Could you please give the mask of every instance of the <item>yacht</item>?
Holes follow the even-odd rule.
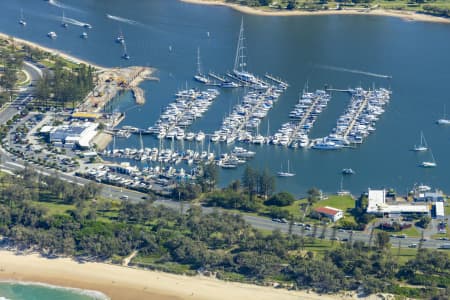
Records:
[[[347,175],[352,175],[356,173],[350,168],[345,168],[343,169],[342,170],[342,174]]]
[[[19,24],[22,26],[26,26],[27,24],[23,16],[23,11],[21,8],[20,15]]]
[[[61,25],[63,28],[67,28],[68,26],[68,24],[65,19],[65,14],[63,10],[62,14]]]
[[[125,38],[122,32],[120,31],[118,36],[117,37],[115,41],[116,41],[116,43],[124,44],[125,42]]]
[[[232,81],[225,81],[220,84],[220,86],[223,88],[236,88],[240,86],[236,83]]]
[[[198,48],[197,51],[197,73],[198,74],[194,75],[194,79],[201,83],[206,84],[210,83],[210,81],[204,74],[203,75],[201,71],[200,56],[200,48]]]
[[[415,145],[412,150],[417,152],[421,152],[429,150],[428,149],[425,138],[423,134],[423,132],[421,132],[420,140],[420,144],[419,145]]]
[[[85,32],[83,32],[80,37],[83,39],[87,39],[88,38],[88,34]]]
[[[281,169],[278,173],[277,171],[277,176],[280,177],[292,177],[296,175],[295,173],[290,172],[289,167],[289,159],[288,161],[288,166],[287,171],[283,171],[282,168],[283,170],[282,166]]]
[[[424,168],[433,168],[437,166],[437,163],[436,162],[433,154],[431,148],[429,150],[431,155],[431,159],[430,161],[426,161],[422,162],[420,166]]]
[[[56,39],[57,38],[57,34],[53,31],[52,31],[48,33],[47,36],[52,39]]]
[[[446,116],[446,107],[444,104],[444,113],[443,118],[437,120],[436,123],[439,125],[450,125],[450,119],[447,119]]]
[[[195,136],[195,133],[191,132],[187,132],[189,133],[186,133],[185,138],[187,141],[191,141],[194,140]]]
[[[195,140],[198,142],[202,142],[205,138],[205,134],[201,131],[196,135]]]
[[[92,29],[92,26],[90,24],[86,23],[82,26],[87,29]]]

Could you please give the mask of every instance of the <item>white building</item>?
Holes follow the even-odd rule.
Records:
[[[430,210],[428,205],[422,204],[409,204],[411,203],[403,204],[392,204],[386,203],[386,190],[373,190],[369,189],[368,194],[368,200],[367,213],[378,214],[387,214],[391,215],[408,214],[428,214]]]
[[[57,144],[66,144],[72,147],[77,146],[84,148],[88,148],[91,146],[90,143],[97,133],[98,124],[90,122],[85,122],[81,123],[73,123],[69,125],[62,125],[52,129],[49,133],[49,142]]]
[[[338,221],[339,219],[343,218],[344,214],[342,210],[327,206],[323,207],[319,207],[315,209],[315,211],[323,216],[328,218],[334,222]]]

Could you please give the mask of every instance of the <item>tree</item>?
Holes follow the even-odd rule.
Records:
[[[259,193],[265,197],[263,198],[266,198],[272,194],[275,189],[275,177],[269,173],[268,169],[264,169],[264,170],[259,176]]]
[[[320,194],[320,190],[314,187],[307,191],[308,197],[308,203],[311,205],[315,203],[319,200]]]
[[[291,10],[296,8],[296,0],[289,0],[287,5],[286,8],[286,9]]]
[[[295,197],[291,194],[287,192],[281,192],[274,195],[266,201],[264,203],[267,205],[284,206],[288,206],[292,204],[295,200]]]
[[[247,166],[242,177],[242,184],[244,188],[249,195],[249,201],[252,201],[253,199],[254,194],[256,191],[258,180],[258,173],[254,169],[249,166]]]
[[[383,250],[387,249],[390,245],[390,238],[388,233],[383,231],[379,232],[377,232],[375,241],[376,245],[379,250]]]

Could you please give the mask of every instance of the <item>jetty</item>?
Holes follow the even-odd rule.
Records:
[[[265,77],[282,86],[288,87],[289,85],[289,84],[282,80],[269,74],[265,74]]]
[[[208,75],[217,80],[221,82],[225,82],[226,80],[225,78],[212,72],[209,72]]]

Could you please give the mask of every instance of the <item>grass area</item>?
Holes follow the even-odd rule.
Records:
[[[408,236],[409,237],[420,237],[421,235],[421,234],[418,229],[414,226],[411,227],[403,230],[402,230],[397,234],[404,234]]]
[[[401,265],[406,263],[407,261],[412,259],[416,256],[418,249],[416,248],[402,248],[398,249],[398,242],[397,244],[393,243],[391,248],[389,249],[391,253],[395,258],[396,256],[396,261]]]
[[[160,270],[171,273],[180,274],[189,274],[193,275],[196,271],[191,270],[190,266],[178,263],[168,262],[158,262],[162,258],[158,255],[150,256],[144,256],[139,254],[131,260],[131,263],[140,265],[142,267],[147,267],[147,268]]]
[[[48,202],[43,202],[33,201],[33,203],[37,205],[46,209],[47,209],[47,215],[67,215],[69,210],[74,210],[76,206],[72,205],[63,204]]]
[[[355,207],[355,200],[350,196],[346,196],[330,195],[327,199],[319,201],[313,205],[313,209],[314,208],[325,206],[328,206],[339,209],[344,210],[342,211],[347,212]]]

